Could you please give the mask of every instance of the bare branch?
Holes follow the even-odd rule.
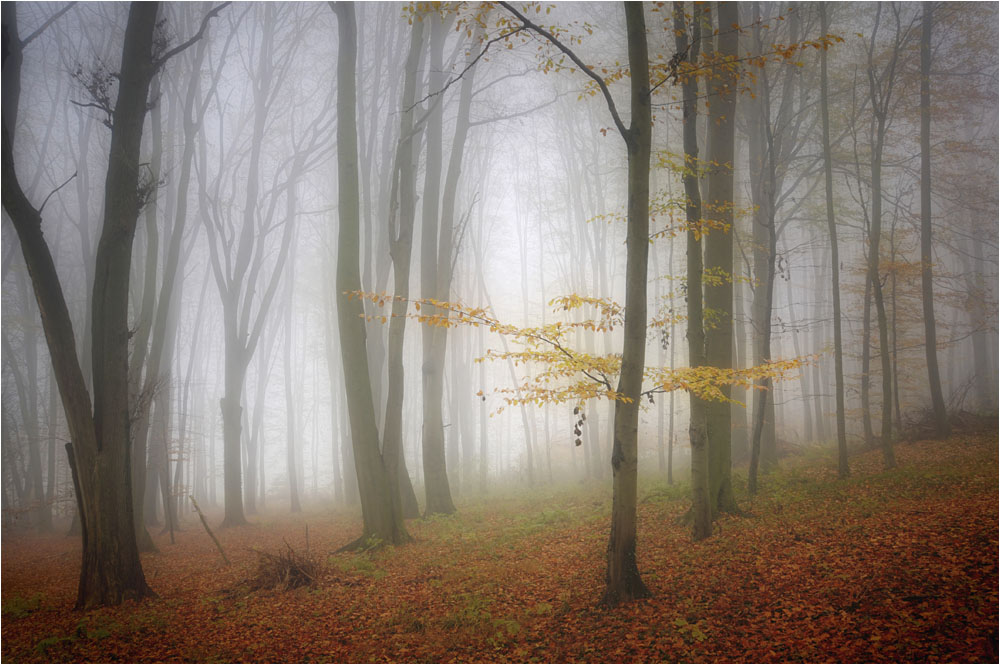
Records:
[[[582,71],[596,82],[604,96],[615,124],[623,139],[628,141],[629,131],[623,123],[618,113],[616,105],[604,80],[588,66],[570,49],[564,45],[553,35],[548,31],[532,22],[519,12],[507,1],[498,3],[522,22],[524,26],[544,37],[572,60]]]
[[[168,51],[162,56],[154,61],[154,69],[158,69],[164,65],[169,59],[182,52],[202,38],[206,30],[210,20],[218,15],[220,11],[232,3],[228,1],[217,6],[208,12],[203,18],[198,31],[191,38],[174,48]]]
[[[110,129],[112,126],[111,118],[113,114],[109,108],[101,103],[93,102],[88,103],[78,102],[71,99],[70,103],[79,107],[84,108],[90,107],[98,109],[105,113],[108,117],[101,122]]]
[[[527,115],[551,105],[558,100],[561,94],[557,94],[553,99],[533,107],[521,111],[506,115],[502,115],[475,121],[469,123],[469,128],[500,121],[508,120]]]
[[[434,97],[441,95],[445,92],[454,84],[463,78],[465,74],[473,68],[477,63],[487,52],[494,43],[504,40],[526,29],[526,28],[523,26],[508,33],[505,33],[489,40],[480,52],[460,73],[450,80],[439,90],[428,94],[423,98],[415,102],[403,111],[408,112],[417,106]]]
[[[70,2],[43,23],[42,25],[20,42],[21,47],[23,48],[45,31],[48,27],[62,16],[77,3],[75,2]]]
[[[77,172],[74,172],[68,179],[56,188],[49,194],[48,194],[37,211],[40,216],[42,212],[49,199],[65,186],[77,176]]]

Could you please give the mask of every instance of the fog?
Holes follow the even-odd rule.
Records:
[[[599,2],[531,6],[529,27],[505,6],[311,3],[161,3],[152,34],[152,64],[131,195],[111,188],[116,132],[127,132],[120,100],[129,4],[4,3],[4,219],[2,229],[2,491],[4,532],[71,528],[82,505],[66,447],[83,445],[66,405],[82,395],[96,422],[96,443],[124,423],[123,468],[95,484],[122,483],[117,501],[132,506],[140,552],[165,528],[200,528],[190,495],[215,529],[305,512],[365,516],[357,535],[397,539],[378,519],[383,500],[397,520],[450,512],[488,496],[591,482],[618,495],[629,407],[638,407],[635,464],[641,482],[698,483],[692,402],[707,406],[709,457],[721,422],[729,423],[724,445],[736,477],[762,477],[795,451],[817,449],[835,466],[839,451],[831,226],[837,235],[844,455],[935,433],[941,407],[952,422],[997,410],[997,8],[991,3],[937,3],[929,45],[929,137],[921,144],[922,4],[825,3],[755,3],[738,3],[738,31],[706,25],[699,49],[682,51],[701,10],[676,18],[668,5],[643,5],[651,91],[633,97],[629,30],[621,5]],[[629,142],[640,97],[652,111],[643,354],[627,343],[632,261]],[[16,183],[39,218],[73,330],[60,338],[44,270],[25,260]],[[703,253],[705,363],[723,374],[692,374],[688,260],[693,246]],[[123,328],[95,296],[112,263],[99,249],[107,233],[126,243],[127,268],[101,294],[127,286]],[[52,370],[53,344],[80,369],[85,390]],[[404,319],[400,374],[392,368],[393,295]],[[936,404],[928,369],[927,333],[933,331],[941,402]],[[620,376],[635,357],[648,369],[638,393]],[[117,394],[104,370],[127,372],[127,401]],[[691,218],[685,175],[701,193],[702,214]],[[929,219],[930,261],[921,259],[921,220]],[[345,29],[356,39],[356,65],[350,69]],[[695,385],[704,380],[726,398],[713,401]],[[731,198],[714,194],[716,177],[730,182]],[[356,122],[339,109],[356,93]],[[734,57],[724,51],[727,32],[738,35]],[[588,75],[553,39],[591,69]]]

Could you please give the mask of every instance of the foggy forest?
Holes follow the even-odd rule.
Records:
[[[2,660],[29,662],[998,662],[998,4],[969,2],[478,2],[4,2],[2,6]]]

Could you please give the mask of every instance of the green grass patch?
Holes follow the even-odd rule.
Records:
[[[27,597],[19,596],[15,596],[3,602],[2,607],[2,616],[6,619],[21,619],[37,611],[41,608],[43,596],[40,592]]]
[[[327,562],[333,568],[344,573],[366,577],[376,580],[379,580],[385,577],[387,573],[384,568],[380,567],[369,554],[363,553],[349,555],[332,555],[328,557]]]

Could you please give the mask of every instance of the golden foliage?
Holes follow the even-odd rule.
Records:
[[[521,347],[517,350],[499,351],[490,348],[475,362],[506,361],[528,369],[528,374],[518,386],[497,388],[493,391],[502,396],[505,405],[581,403],[593,399],[628,400],[613,387],[621,368],[621,355],[616,353],[597,355],[575,350],[569,340],[570,334],[580,330],[608,333],[624,321],[624,307],[610,299],[571,294],[554,298],[548,303],[557,314],[585,310],[593,313],[595,317],[569,321],[563,320],[538,326],[519,327],[498,320],[484,308],[427,298],[410,300],[414,311],[405,315],[425,325],[449,328],[460,326],[485,327],[490,331],[510,338]],[[760,388],[759,384],[765,380],[778,381],[788,378],[799,368],[813,360],[812,356],[768,362],[751,368],[731,369],[704,366],[675,368],[647,367],[644,371],[644,389],[641,395],[651,401],[656,393],[684,390],[706,400],[728,400],[723,391],[724,387]],[[381,309],[399,299],[383,293],[351,292],[347,296],[363,298]],[[681,320],[678,316],[668,315],[652,321],[649,327],[653,329]],[[384,315],[367,315],[367,320],[385,322],[391,317]]]

